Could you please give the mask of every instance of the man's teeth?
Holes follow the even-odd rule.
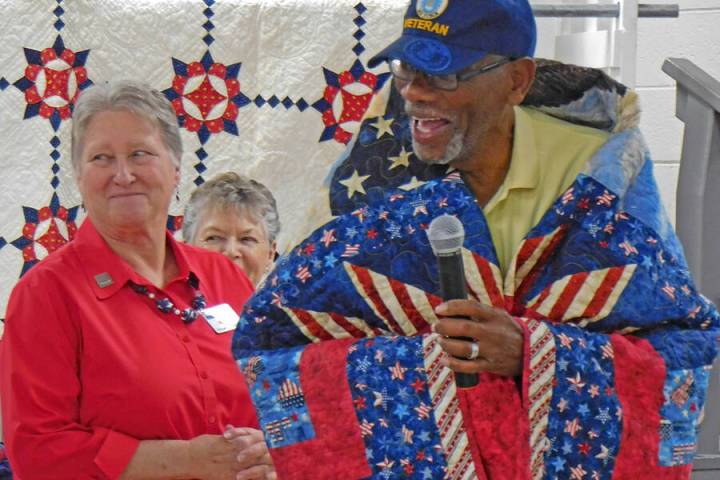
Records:
[[[415,118],[415,125],[417,130],[424,133],[430,132],[445,122],[445,120],[441,118],[427,118],[419,119]]]

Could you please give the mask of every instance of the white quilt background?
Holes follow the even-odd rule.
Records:
[[[300,232],[307,207],[327,176],[328,168],[344,149],[344,137],[332,138],[338,127],[353,133],[369,99],[375,95],[367,76],[359,79],[368,59],[399,33],[405,1],[357,0],[1,0],[0,11],[0,318],[4,317],[9,293],[22,273],[70,239],[73,225],[79,226],[84,217],[70,167],[70,123],[61,114],[73,101],[75,92],[82,87],[82,68],[92,83],[119,78],[141,79],[163,92],[173,87],[178,67],[206,60],[229,67],[240,62],[240,70],[224,79],[238,80],[241,94],[234,97],[240,105],[219,133],[211,133],[204,138],[189,129],[188,116],[207,121],[218,117],[232,100],[216,67],[211,71],[188,72],[185,95],[186,125],[182,130],[185,152],[182,163],[181,201],[172,204],[170,215],[178,215],[195,184],[227,169],[243,173],[266,184],[277,197],[283,228],[279,244],[286,247]],[[222,95],[217,105],[203,113],[188,96],[210,73],[211,86]],[[341,85],[341,94],[326,93],[332,102],[322,102],[329,84]],[[384,66],[369,73],[376,77],[387,71]],[[342,81],[337,75],[352,70]]]

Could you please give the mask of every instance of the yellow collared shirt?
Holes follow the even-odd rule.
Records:
[[[514,141],[510,165],[503,184],[483,209],[485,214],[503,275],[512,261],[518,247],[526,235],[538,222],[555,201],[573,182],[591,157],[606,141],[609,134],[601,130],[572,124],[530,108],[515,107]]]

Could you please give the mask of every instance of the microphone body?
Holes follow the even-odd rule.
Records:
[[[448,215],[443,215],[434,219],[430,224],[428,230],[428,235],[432,248],[437,260],[441,296],[444,301],[467,298],[467,294],[462,253],[462,245],[464,241],[464,230],[460,221],[455,217]],[[478,384],[478,374],[456,373],[455,374],[456,386],[463,388],[469,388]],[[465,337],[457,337],[461,340],[472,341],[472,339]]]
[[[460,251],[449,254],[444,254],[440,253],[436,255],[442,299],[445,301],[456,299],[467,299],[466,283],[464,273],[464,265],[462,255]]]

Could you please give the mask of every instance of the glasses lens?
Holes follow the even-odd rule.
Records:
[[[390,61],[390,69],[395,79],[396,83],[400,82],[401,85],[414,80],[419,71],[416,68],[398,59],[394,59]],[[458,78],[456,74],[438,75],[433,75],[421,73],[431,87],[444,90],[455,90],[458,85]]]
[[[436,75],[428,76],[429,83],[434,87],[439,89],[446,90],[454,90],[458,87],[458,82],[457,75],[453,74],[448,74],[444,75]]]
[[[400,80],[409,81],[413,79],[416,71],[413,67],[397,59],[393,59],[390,63],[390,69],[393,76]]]

